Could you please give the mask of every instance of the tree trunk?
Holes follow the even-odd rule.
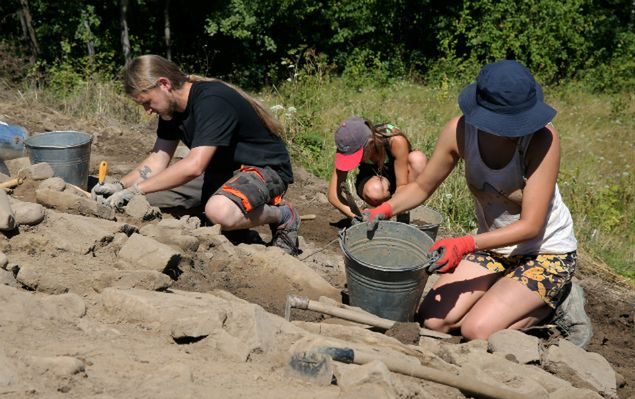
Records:
[[[92,62],[94,60],[95,52],[95,47],[94,42],[92,39],[92,33],[88,19],[84,19],[82,22],[85,28],[87,33],[87,37],[86,42],[88,54]]]
[[[26,30],[30,43],[32,51],[32,55],[35,60],[39,55],[40,51],[35,32],[33,28],[32,22],[32,18],[29,9],[28,0],[20,0],[20,4],[22,9],[20,14],[23,26]]]
[[[171,47],[171,34],[170,23],[169,12],[170,0],[165,0],[164,17],[165,26],[164,31],[164,36],[166,48],[166,54],[168,60],[172,60]]]
[[[120,13],[121,33],[121,37],[122,49],[124,57],[126,64],[131,58],[131,53],[127,20],[127,12],[129,0],[120,0]]]

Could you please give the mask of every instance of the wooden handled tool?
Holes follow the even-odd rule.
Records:
[[[13,179],[12,179],[2,183],[0,183],[0,188],[13,188],[23,183],[24,179],[25,178],[15,178]]]
[[[387,330],[391,328],[395,323],[395,321],[387,319],[362,311],[345,308],[329,305],[303,297],[292,295],[288,295],[285,311],[285,318],[290,321],[290,310],[293,308],[310,310],[347,320],[376,327]],[[420,328],[420,335],[425,336],[444,339],[451,338],[451,335],[427,329],[428,328]]]
[[[100,185],[104,184],[107,172],[108,166],[108,164],[106,160],[102,161],[101,162],[99,166],[98,181]]]
[[[328,374],[329,361],[336,361],[344,363],[365,364],[378,360],[385,364],[387,369],[393,372],[418,378],[457,388],[462,392],[472,397],[498,399],[531,399],[532,397],[526,394],[501,387],[490,385],[460,371],[458,374],[440,370],[406,361],[403,359],[386,357],[354,350],[350,348],[340,348],[328,346],[314,349],[313,351],[293,355],[289,364],[296,373],[306,379],[316,378],[322,374],[319,369],[325,369]],[[297,361],[305,360],[307,354],[313,355],[313,361]]]

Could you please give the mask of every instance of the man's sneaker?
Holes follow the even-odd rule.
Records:
[[[276,226],[277,225],[270,225],[272,232],[272,244],[280,248],[292,256],[297,256],[300,252],[299,248],[298,233],[300,225],[300,218],[292,207],[289,204],[281,206],[287,206],[291,212],[291,216],[289,220]]]
[[[593,335],[591,320],[586,313],[584,307],[586,303],[582,287],[576,282],[571,281],[570,285],[569,292],[556,309],[553,321],[567,340],[579,347],[586,348],[590,342]]]

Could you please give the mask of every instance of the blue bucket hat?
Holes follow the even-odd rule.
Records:
[[[512,137],[524,136],[535,132],[547,125],[556,114],[555,110],[544,102],[544,96],[541,86],[536,82],[527,68],[516,61],[510,60],[503,60],[484,66],[480,72],[475,83],[469,85],[463,89],[459,96],[459,105],[465,117],[465,121],[483,131],[501,136]]]

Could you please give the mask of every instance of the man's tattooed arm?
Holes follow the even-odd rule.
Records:
[[[149,166],[145,165],[140,169],[139,168],[139,173],[140,177],[144,180],[146,180],[151,176],[152,172],[151,168]]]

